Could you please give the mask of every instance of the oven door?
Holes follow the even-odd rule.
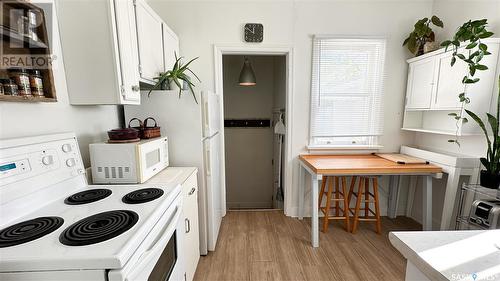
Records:
[[[138,158],[139,182],[143,183],[162,170],[168,166],[168,143],[167,138],[162,138],[154,141],[147,142],[139,144],[137,147]]]
[[[179,219],[182,212],[182,197],[178,196],[174,203],[165,213],[133,256],[122,269],[109,271],[108,276],[109,281],[184,281],[184,269],[181,257],[182,253],[183,233],[182,229],[183,225],[182,220]]]

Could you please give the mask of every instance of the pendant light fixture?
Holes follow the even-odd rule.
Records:
[[[245,57],[244,63],[239,77],[239,85],[244,86],[252,86],[256,85],[256,79],[255,74],[252,68],[250,61]]]

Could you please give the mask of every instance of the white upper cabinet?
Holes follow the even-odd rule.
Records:
[[[165,70],[166,64],[166,51],[173,54],[172,47],[178,52],[178,40],[176,35],[172,32],[155,12],[142,0],[113,0],[91,1],[58,0],[56,4],[60,27],[60,32],[70,104],[140,104],[140,96],[141,84],[147,84],[151,85],[155,83],[154,77]],[[168,30],[168,41],[164,40],[165,36],[165,30]],[[164,46],[173,46],[167,50]]]
[[[134,7],[127,1],[115,1],[115,11],[117,36],[119,49],[121,80],[121,90],[122,98],[127,101],[138,101],[140,104],[139,77],[139,72],[137,67],[138,63],[138,58],[136,30],[135,14]]]
[[[434,100],[433,101],[433,108],[445,109],[449,108],[454,109],[460,108],[461,105],[458,96],[460,93],[464,92],[464,85],[461,83],[462,79],[468,71],[467,64],[458,59],[452,68],[451,63],[452,53],[446,53],[438,57],[436,61],[438,69],[437,76],[437,88]]]
[[[159,73],[164,71],[165,67],[164,63],[163,40],[163,23],[160,17],[142,0],[137,0],[136,5],[137,30],[139,63],[139,69],[141,81],[147,83],[154,83],[154,77],[158,77]]]
[[[442,49],[408,60],[409,66],[403,129],[406,130],[452,135],[473,135],[481,133],[480,129],[465,112],[459,99],[459,94],[464,92],[465,88],[461,81],[468,72],[468,65],[458,58],[453,68],[451,64],[452,52]],[[495,88],[500,72],[500,38],[489,38],[482,41],[488,45],[488,50],[491,54],[483,58],[481,63],[489,68],[485,71],[477,71],[474,77],[481,80],[477,83],[468,85],[465,91],[471,102],[465,107],[483,117],[486,112],[492,112],[496,110],[492,104],[498,92]],[[468,118],[471,122],[465,123],[454,119],[448,114],[455,114]],[[462,47],[458,53],[468,52]]]
[[[435,64],[435,60],[432,59],[428,60],[423,60],[409,65],[407,101],[406,107],[410,109],[426,109],[430,108],[432,96],[435,88],[434,77]]]
[[[165,71],[171,70],[176,60],[175,58],[175,54],[179,55],[179,41],[177,35],[165,24],[163,24],[163,41],[164,59]]]

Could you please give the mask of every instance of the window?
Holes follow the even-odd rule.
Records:
[[[385,49],[385,39],[343,39],[324,37],[314,37],[313,42],[313,57],[312,70],[310,147],[375,147],[379,145],[379,138],[382,134],[383,128],[383,109],[382,105]]]

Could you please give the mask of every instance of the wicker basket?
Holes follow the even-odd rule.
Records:
[[[142,138],[147,139],[154,138],[162,136],[161,135],[160,127],[157,125],[157,121],[153,118],[151,117],[149,117],[144,120],[143,125],[144,125],[142,133]],[[148,120],[150,120],[154,121],[154,126],[148,126]]]
[[[133,128],[138,130],[139,132],[138,136],[141,140],[143,137],[143,131],[144,125],[142,121],[140,119],[136,118],[131,118],[128,124],[129,129],[130,128]],[[131,126],[131,123],[134,121],[138,121],[139,126]]]
[[[128,126],[130,128],[134,128],[138,130],[139,130],[139,138],[144,139],[150,139],[152,138],[161,137],[161,133],[160,128],[161,127],[157,126],[157,122],[154,118],[150,117],[149,117],[142,121],[138,118],[134,118],[130,119]],[[131,124],[134,121],[138,121],[139,125],[139,126],[132,127]],[[154,125],[152,126],[148,126],[148,120],[150,120],[154,121]]]

